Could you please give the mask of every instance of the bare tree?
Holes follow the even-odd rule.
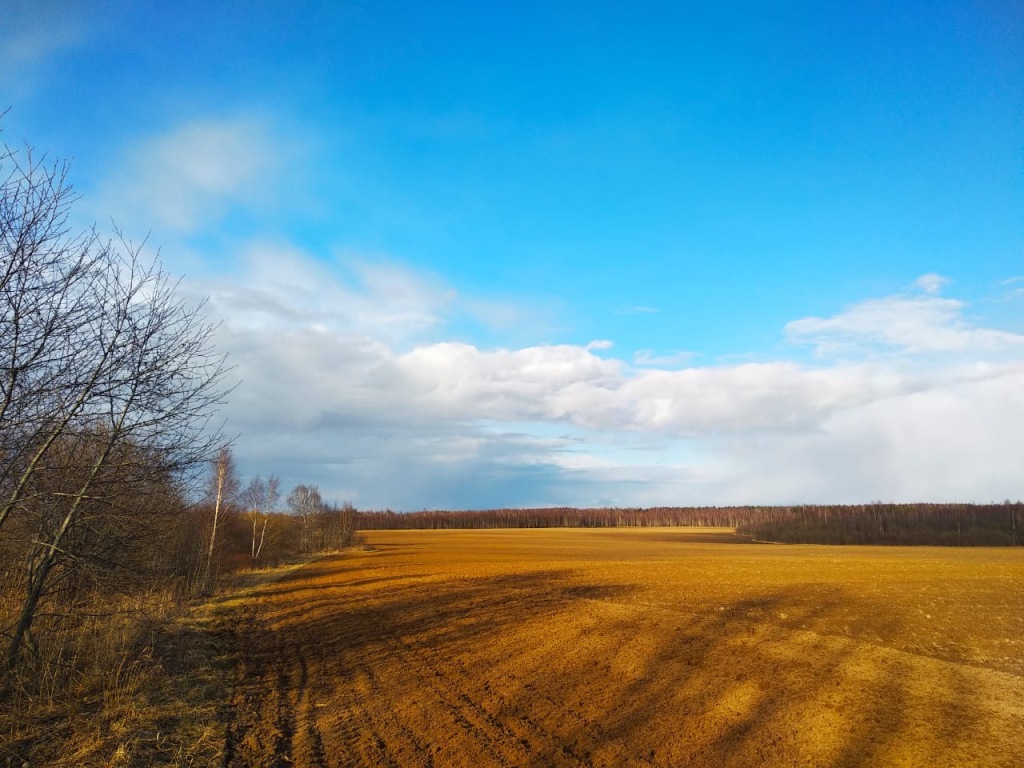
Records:
[[[66,166],[35,164],[29,151],[23,165],[14,152],[6,148],[0,159],[9,168],[0,187],[0,510],[0,528],[7,529],[14,518],[27,544],[26,592],[7,634],[7,669],[17,665],[40,607],[65,566],[95,557],[102,541],[87,534],[91,523],[103,518],[99,511],[133,508],[137,520],[146,513],[145,504],[128,502],[134,489],[188,475],[224,443],[209,421],[226,394],[224,358],[213,350],[213,326],[204,320],[201,307],[190,306],[177,294],[177,287],[156,261],[143,258],[142,249],[117,235],[114,241],[101,241],[94,232],[69,236],[66,216],[73,199],[66,181]]]
[[[355,509],[348,501],[340,507],[323,503],[315,518],[315,526],[318,540],[317,548],[321,550],[339,550],[351,546],[355,538]]]
[[[67,166],[63,164],[44,165],[35,162],[30,150],[23,165],[14,151],[4,147],[0,162],[8,169],[0,190],[0,432],[0,529],[24,500],[25,485],[56,440],[87,407],[89,399],[109,362],[85,345],[102,321],[102,309],[94,299],[103,292],[102,266],[109,254],[93,233],[72,238],[68,235],[67,216],[74,197],[66,182]]]
[[[338,542],[337,544],[338,548],[345,548],[351,546],[355,540],[356,536],[355,526],[356,524],[356,508],[349,502],[344,502],[340,509],[337,510],[340,530]]]
[[[304,553],[314,550],[313,533],[316,516],[320,511],[322,506],[322,499],[317,486],[301,484],[294,488],[288,497],[287,502],[292,511],[300,518],[301,528],[301,549]]]
[[[238,494],[239,482],[232,454],[229,447],[223,447],[213,461],[209,491],[213,504],[213,510],[201,588],[206,591],[211,588],[214,576],[213,560],[218,539],[217,535],[225,509],[234,501]]]
[[[280,482],[276,475],[272,475],[265,481],[259,476],[252,478],[243,493],[246,514],[251,524],[252,535],[251,539],[250,556],[251,564],[255,566],[264,546],[269,518],[269,514],[278,502]]]
[[[276,475],[272,475],[268,478],[267,487],[266,506],[263,517],[263,521],[259,544],[256,549],[254,560],[259,558],[264,546],[267,529],[267,525],[270,513],[274,512],[276,506],[280,498],[280,478]]]

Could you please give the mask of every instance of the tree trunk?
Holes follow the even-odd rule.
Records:
[[[223,452],[218,458],[216,467],[217,477],[215,505],[209,544],[207,554],[205,572],[202,586],[203,590],[209,590],[212,582],[212,561],[215,548],[216,536],[223,496],[224,485],[228,469],[228,461],[226,456]]]
[[[255,560],[259,557],[263,547],[266,529],[268,520],[264,518],[263,524],[258,547],[257,547],[255,555]]]
[[[61,547],[64,537],[74,521],[81,506],[101,469],[105,463],[117,438],[116,429],[111,435],[99,457],[94,463],[88,476],[76,494],[57,532],[49,543],[42,545],[45,552],[39,565],[30,571],[29,592],[23,605],[8,648],[7,661],[7,670],[13,669],[18,663],[25,638],[30,629],[50,573],[62,551]]]

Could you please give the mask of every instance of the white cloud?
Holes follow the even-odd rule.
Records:
[[[656,354],[653,350],[644,349],[636,351],[633,357],[634,365],[650,367],[677,368],[689,362],[694,358],[695,354],[691,352],[678,352],[673,354],[663,355]]]
[[[291,250],[263,246],[249,249],[234,280],[206,283],[214,312],[223,318],[222,343],[244,380],[228,408],[233,426],[241,430],[240,459],[255,472],[282,472],[287,482],[318,481],[327,493],[365,505],[405,508],[542,504],[643,504],[944,499],[983,500],[1024,495],[1014,467],[1024,462],[1018,434],[1024,420],[1024,363],[1019,336],[971,325],[958,301],[935,297],[871,299],[830,318],[794,321],[786,333],[822,345],[832,336],[868,350],[857,359],[808,366],[784,360],[716,366],[637,367],[621,359],[594,354],[608,346],[559,344],[483,349],[471,343],[445,340],[446,322],[465,300],[436,278],[398,267],[355,263],[342,274]],[[869,348],[884,342],[892,354],[877,356]]]
[[[238,257],[234,266],[242,276],[212,278],[191,283],[193,293],[210,296],[211,307],[235,332],[256,334],[315,333],[324,337],[356,335],[391,345],[403,344],[442,324],[445,311],[457,298],[455,292],[431,275],[380,261],[374,262],[349,256],[343,257],[333,264],[316,261],[294,247],[268,243],[249,245]]]
[[[733,466],[730,476],[742,471],[743,485],[723,485],[713,493],[723,501],[739,503],[849,502],[882,501],[995,501],[1023,496],[1019,470],[1024,453],[1019,446],[1019,430],[1024,421],[1024,364],[1016,362],[979,378],[953,375],[925,389],[897,397],[872,401],[827,416],[816,429],[783,436],[759,436],[718,444],[718,450]]]
[[[920,276],[912,285],[928,294],[934,295],[940,293],[945,286],[950,283],[949,278],[940,275],[936,273],[928,273]]]
[[[442,342],[421,346],[394,360],[417,390],[417,401],[432,411],[445,413],[457,420],[497,419],[508,421],[560,421],[587,426],[590,420],[606,421],[616,417],[607,410],[619,406],[614,394],[623,381],[621,361],[602,359],[583,347],[568,345],[536,346],[513,350],[501,349],[481,350],[470,344]]]
[[[862,352],[871,348],[907,354],[950,353],[980,353],[1024,349],[1024,336],[998,330],[975,327],[965,316],[966,304],[961,301],[949,298],[895,295],[861,302],[830,318],[809,317],[787,323],[785,333],[793,342],[811,344],[822,355],[850,352]]]
[[[275,139],[266,121],[258,117],[245,115],[236,117],[195,119],[183,123],[160,135],[147,137],[126,151],[120,170],[100,191],[97,209],[114,216],[116,221],[145,222],[165,233],[188,234],[218,222],[235,206],[252,206],[272,198],[280,181],[276,174],[285,164],[285,144]]]

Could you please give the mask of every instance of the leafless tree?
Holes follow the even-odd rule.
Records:
[[[238,495],[239,482],[232,454],[229,447],[224,446],[212,463],[212,470],[210,478],[210,493],[213,504],[213,510],[201,588],[208,591],[211,587],[214,576],[213,560],[217,542],[217,535],[224,511]]]
[[[179,482],[225,443],[209,420],[226,395],[224,358],[213,349],[213,327],[203,318],[202,307],[189,306],[157,261],[143,257],[143,248],[119,236],[104,242],[93,232],[69,235],[68,212],[73,200],[64,165],[39,163],[5,148],[0,159],[5,174],[0,188],[0,460],[0,533],[14,529],[27,543],[25,593],[11,625],[0,628],[8,638],[7,669],[16,666],[30,637],[33,620],[62,572],[72,564],[96,559],[106,545],[95,524],[112,511],[130,512],[141,529],[147,513],[144,490],[161,482]]]
[[[252,534],[250,552],[251,565],[255,566],[262,552],[266,537],[269,514],[278,503],[280,482],[276,475],[272,475],[265,481],[259,476],[252,478],[243,493],[243,497],[246,513],[251,525]]]
[[[318,486],[301,484],[294,488],[288,497],[287,502],[292,511],[300,518],[302,535],[301,536],[301,551],[310,553],[314,548],[313,535],[316,516],[320,511],[322,506],[322,500]]]
[[[315,519],[315,525],[317,536],[317,548],[321,550],[340,550],[352,545],[355,538],[355,519],[356,511],[350,503],[346,502],[341,507],[323,504]]]
[[[106,360],[95,359],[85,343],[102,318],[94,297],[101,288],[102,268],[107,253],[94,234],[70,237],[66,219],[74,197],[66,181],[67,165],[57,164],[46,166],[34,161],[29,150],[23,165],[17,154],[5,147],[0,159],[7,170],[0,192],[0,389],[0,529],[5,525],[24,498],[25,485],[43,460],[52,445],[87,406],[90,391],[103,374]]]

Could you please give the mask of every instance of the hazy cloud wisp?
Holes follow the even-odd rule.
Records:
[[[145,138],[129,148],[121,159],[121,169],[100,191],[98,209],[120,221],[147,221],[165,234],[188,235],[216,223],[238,205],[251,206],[268,199],[273,193],[275,173],[282,163],[282,143],[276,140],[266,121],[258,117],[245,115],[219,118],[195,118],[176,126],[162,134]]]

